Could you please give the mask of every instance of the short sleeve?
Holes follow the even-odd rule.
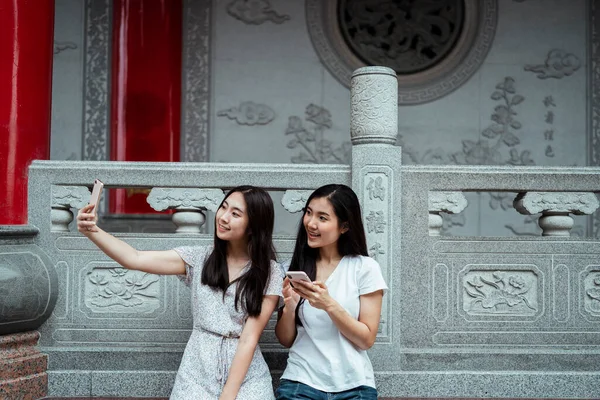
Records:
[[[186,274],[177,276],[186,286],[190,286],[193,281],[195,272],[199,273],[202,269],[208,252],[208,247],[198,247],[186,246],[172,249],[184,260],[186,270]]]
[[[281,264],[281,269],[284,275],[289,270],[291,263],[291,259],[290,259],[283,261]]]
[[[284,275],[281,265],[274,261],[271,261],[271,265],[269,281],[265,290],[265,295],[276,295],[282,297],[282,291]]]
[[[359,295],[369,294],[379,290],[387,291],[388,287],[382,275],[381,268],[377,261],[369,257],[361,257],[361,265],[358,273],[357,280],[359,292]]]

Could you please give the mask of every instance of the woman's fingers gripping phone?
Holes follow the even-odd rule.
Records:
[[[94,205],[92,204],[88,204],[79,210],[77,217],[77,225],[78,231],[84,234],[98,232],[97,221],[97,214],[93,213]]]

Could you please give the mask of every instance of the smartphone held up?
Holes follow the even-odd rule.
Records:
[[[104,184],[99,179],[95,179],[93,188],[89,204],[95,205],[91,212],[92,214],[96,214],[97,212],[96,211],[99,203],[103,188]]]

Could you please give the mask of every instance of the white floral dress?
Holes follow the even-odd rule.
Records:
[[[201,283],[201,272],[205,261],[213,247],[182,247],[174,249],[186,263],[186,275],[180,277],[185,284],[191,287],[192,297],[193,329],[182,358],[170,399],[175,400],[201,399],[205,400],[218,399],[228,376],[228,372],[235,354],[240,336],[248,315],[244,307],[240,304],[236,312],[234,302],[237,283],[230,285],[226,292],[224,300],[222,292]],[[250,366],[236,398],[240,400],[274,399],[271,375],[258,345]],[[264,295],[282,295],[283,274],[278,264],[272,261],[270,277]],[[249,268],[248,264],[241,273],[243,273]]]

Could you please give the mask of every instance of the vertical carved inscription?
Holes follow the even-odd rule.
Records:
[[[391,202],[390,193],[392,193],[392,188],[390,187],[392,170],[388,167],[381,167],[367,167],[363,169],[362,178],[362,191],[363,197],[362,202],[363,214],[369,254],[373,258],[380,264],[384,278],[389,285],[391,258],[391,236],[390,232],[391,220]],[[378,337],[386,337],[389,335],[390,307],[389,303],[391,296],[385,296],[382,308],[382,313],[380,327]]]

